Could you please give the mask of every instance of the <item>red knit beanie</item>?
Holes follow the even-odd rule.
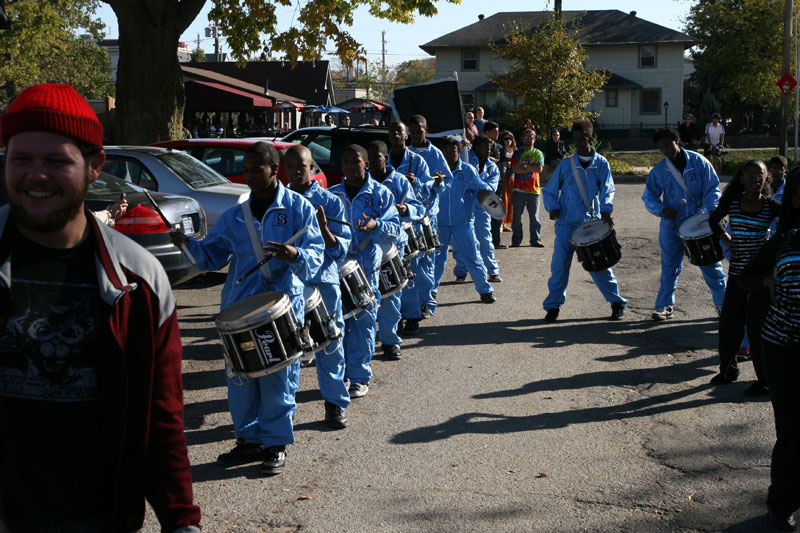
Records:
[[[102,148],[103,144],[103,127],[96,114],[85,99],[77,93],[73,87],[67,84],[42,84],[27,88],[15,98],[4,115],[0,117],[0,144],[7,145],[9,138],[16,134],[31,131],[41,131],[57,133]]]

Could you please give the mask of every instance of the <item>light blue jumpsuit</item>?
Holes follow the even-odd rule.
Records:
[[[242,206],[237,205],[224,212],[204,240],[199,241],[189,238],[188,249],[197,262],[197,268],[207,271],[220,269],[231,259],[221,298],[221,311],[254,294],[270,291],[282,292],[288,295],[298,320],[304,321],[304,283],[313,279],[323,262],[323,242],[313,207],[307,200],[278,183],[278,190],[273,203],[267,210],[261,221],[254,219],[255,227],[263,245],[268,241],[285,242],[303,227],[309,228],[293,245],[300,253],[292,263],[273,258],[267,262],[272,277],[267,280],[259,269],[239,283],[235,283],[262,258],[255,257],[244,221]],[[255,379],[227,378],[229,407],[232,417],[236,437],[251,443],[260,443],[266,447],[290,444],[294,442],[292,416],[296,408],[295,395],[299,385],[299,360],[281,370]]]
[[[646,208],[651,214],[660,217],[659,242],[661,247],[661,271],[660,286],[655,303],[656,309],[674,305],[678,278],[682,268],[684,249],[683,243],[678,233],[678,228],[685,219],[699,212],[711,212],[716,208],[720,197],[719,180],[711,164],[700,154],[680,148],[686,158],[686,166],[682,174],[686,185],[694,200],[681,188],[667,168],[667,158],[662,159],[649,173],[642,199]],[[705,282],[711,291],[714,304],[719,306],[723,303],[726,285],[726,278],[721,262],[700,267]],[[664,208],[672,208],[678,212],[675,221],[660,216]]]
[[[479,203],[476,195],[472,194],[466,205],[473,204],[473,214],[470,223],[474,230],[479,257],[489,275],[499,274],[499,265],[496,260],[494,247],[491,234],[491,217]],[[495,191],[499,185],[500,175],[497,165],[489,159],[485,161],[483,172],[480,172],[477,156],[471,151],[469,155],[469,162],[479,173],[480,179]],[[462,260],[458,251],[454,250],[454,259],[456,263],[454,270],[454,276],[463,276],[467,275],[467,269]]]
[[[459,251],[469,272],[478,293],[482,295],[493,292],[493,288],[487,280],[486,270],[478,255],[475,243],[475,235],[469,221],[474,208],[469,196],[476,194],[478,190],[490,190],[490,186],[481,180],[475,168],[459,159],[456,168],[452,171],[453,179],[451,186],[440,196],[439,234],[442,247],[436,253],[435,276],[437,290],[447,262],[449,245],[452,240],[454,249]]]
[[[399,239],[401,230],[398,213],[389,189],[378,183],[367,172],[367,180],[358,193],[351,202],[346,189],[346,179],[328,190],[338,196],[343,202],[348,221],[352,223],[353,235],[348,252],[347,258],[355,258],[364,271],[376,298],[375,303],[367,309],[346,320],[344,343],[346,364],[345,380],[354,383],[369,384],[372,378],[370,363],[374,353],[377,315],[380,302],[380,294],[378,285],[380,264],[382,257],[381,245],[387,246]],[[356,230],[356,222],[362,220],[363,213],[377,222],[377,228],[370,232]]]
[[[426,214],[429,218],[434,233],[438,233],[439,198],[452,183],[452,174],[442,152],[426,140],[426,147],[420,148],[410,146],[409,150],[421,156],[428,166],[430,176],[435,176],[437,172],[441,172],[445,177],[440,186],[435,188],[431,186],[428,198],[418,194],[417,196],[427,208]],[[423,255],[419,260],[420,281],[418,285],[421,305],[425,305],[432,315],[435,311],[436,303],[435,299],[438,282],[435,276],[435,257],[439,252]]]
[[[419,220],[424,209],[421,203],[417,200],[410,183],[405,175],[387,168],[387,176],[380,183],[389,189],[393,196],[394,203],[404,203],[408,209],[408,213],[404,216],[399,216],[400,222],[409,222]],[[388,297],[382,298],[378,312],[379,337],[381,342],[384,346],[391,345],[398,346],[402,345],[402,339],[397,333],[398,324],[401,319],[401,300],[403,291],[399,291]],[[404,256],[404,248],[407,242],[407,235],[401,226],[400,237],[394,243],[401,258]]]
[[[319,289],[327,310],[334,318],[337,328],[344,334],[345,326],[343,316],[338,269],[342,265],[352,238],[351,227],[328,220],[328,227],[336,238],[336,245],[332,247],[325,246],[322,267],[309,283]],[[350,402],[348,390],[344,383],[345,363],[344,346],[342,338],[333,341],[316,355],[316,369],[320,392],[324,399],[346,410]],[[321,205],[327,217],[342,220],[346,219],[344,207],[339,197],[321,187],[316,181],[302,194],[315,208]]]
[[[428,301],[430,292],[433,286],[433,252],[411,258],[411,269],[415,277],[409,281],[401,296],[401,313],[403,318],[410,319],[421,319],[421,306]],[[432,191],[434,187],[434,182],[426,162],[420,155],[406,148],[401,162],[395,170],[399,173],[404,175],[410,172],[415,175],[415,181],[412,186],[416,199],[421,202],[424,207],[424,211],[420,216],[426,215],[435,218],[438,207],[438,195]],[[434,190],[442,192],[445,188],[445,183],[443,182]],[[415,224],[414,228],[417,233],[422,232],[420,224]],[[389,150],[389,162],[393,153]],[[391,169],[391,164],[386,166]]]
[[[600,213],[612,213],[615,189],[608,161],[593,149],[593,158],[586,169],[581,166],[577,152],[571,156],[575,160],[578,172],[591,204],[591,209],[587,210],[574,178],[569,158],[564,159],[557,167],[552,176],[542,191],[544,206],[548,213],[556,209],[561,211],[555,222],[555,237],[554,248],[551,264],[551,274],[548,284],[549,293],[543,303],[544,310],[559,308],[566,302],[566,292],[574,249],[570,241],[573,231],[582,223],[593,218],[599,218]],[[626,305],[627,301],[619,295],[617,280],[610,268],[596,272],[589,272],[595,284],[608,302]]]

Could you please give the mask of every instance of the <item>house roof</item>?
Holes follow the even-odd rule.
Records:
[[[609,78],[604,88],[638,88],[642,87],[640,84],[626,78],[617,74],[611,73]]]
[[[244,67],[240,67],[234,62],[196,62],[182,63],[183,66],[215,72],[247,83],[259,86],[263,95],[263,88],[268,79],[270,95],[276,90],[285,95],[293,95],[309,104],[320,105],[328,105],[333,102],[333,90],[331,86],[329,66],[329,61],[298,61],[293,68],[289,62],[275,61],[255,61],[246,63]]]
[[[191,67],[186,64],[181,64],[181,68],[184,74],[184,79],[188,78],[192,81],[211,81],[226,85],[241,90],[253,93],[260,96],[267,96],[280,101],[292,101],[304,103],[302,99],[273,90],[270,86],[269,95],[265,94],[265,87],[253,84],[206,69]]]
[[[653,43],[683,43],[686,48],[697,42],[694,38],[688,35],[645,20],[635,16],[635,11],[631,14],[616,10],[592,10],[590,11],[562,11],[562,16],[568,27],[580,20],[579,39],[584,46],[597,45]],[[533,27],[539,26],[553,16],[553,11],[527,11],[525,12],[505,12],[497,13],[419,46],[426,52],[434,56],[436,48],[447,47],[483,47],[491,44],[503,44],[508,26],[512,21]]]

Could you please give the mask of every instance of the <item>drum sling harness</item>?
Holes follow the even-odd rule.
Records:
[[[573,175],[577,186],[587,211],[589,212],[592,211],[592,204],[589,200],[588,195],[586,189],[577,169],[577,166],[575,162],[576,153],[575,157],[571,157],[570,158],[570,163]]]
[[[696,200],[691,193],[688,188],[681,174],[669,158],[665,158],[667,169],[678,184],[688,196],[694,203],[697,208],[700,208],[701,205],[700,201]]]
[[[241,204],[244,221],[252,248],[256,262],[259,263],[264,257],[263,247],[253,221],[254,217],[250,207],[250,200]],[[266,262],[259,267],[259,269],[264,277],[269,282],[273,281],[272,280],[271,270]]]

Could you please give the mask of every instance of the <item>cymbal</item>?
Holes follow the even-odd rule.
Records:
[[[506,214],[506,210],[502,200],[497,194],[487,190],[480,190],[477,194],[478,201],[484,210],[493,218],[497,220],[501,220],[505,218]]]

